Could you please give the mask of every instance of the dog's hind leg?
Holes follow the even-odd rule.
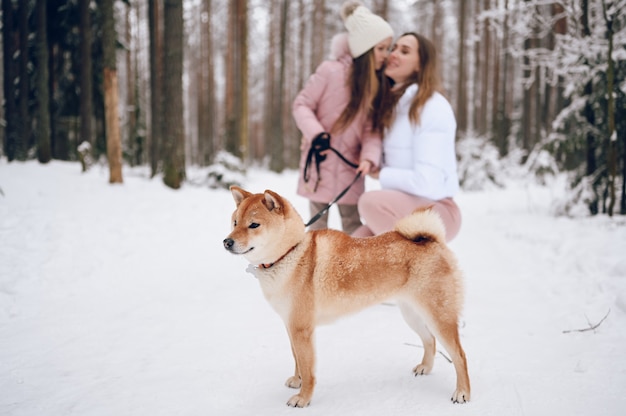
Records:
[[[465,353],[461,345],[458,329],[457,317],[444,314],[437,315],[433,313],[425,317],[429,325],[429,328],[449,354],[455,369],[457,378],[456,389],[451,399],[455,403],[464,403],[470,400],[470,384]],[[407,306],[408,314],[418,314]],[[427,357],[427,353],[426,342],[425,343],[425,362]],[[422,336],[418,329],[414,328]],[[424,326],[427,332],[429,330]],[[434,348],[434,340],[432,344]]]
[[[463,403],[470,400],[470,382],[467,367],[467,363],[465,354],[460,342],[458,330],[458,324],[456,320],[443,320],[436,316],[428,316],[428,321],[433,332],[426,325],[425,321],[415,309],[410,304],[400,303],[399,305],[404,318],[411,328],[416,331],[422,340],[424,347],[424,355],[421,363],[414,370],[414,374],[427,374],[432,369],[435,352],[435,338],[432,333],[437,337],[442,345],[450,355],[456,372],[457,380],[456,389],[451,399],[455,403]]]
[[[455,403],[464,403],[470,400],[470,382],[467,367],[467,362],[464,350],[461,345],[458,329],[458,323],[455,321],[449,322],[443,321],[439,321],[433,329],[440,342],[448,352],[455,367],[457,379],[456,385],[456,389],[451,399]]]
[[[415,376],[429,374],[433,367],[436,350],[436,343],[435,338],[427,327],[422,318],[410,305],[403,303],[399,303],[399,307],[403,317],[409,326],[418,334],[422,341],[424,349],[422,360],[413,370]]]

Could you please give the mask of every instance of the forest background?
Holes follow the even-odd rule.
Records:
[[[94,163],[108,163],[110,183],[122,183],[122,165],[149,165],[152,176],[161,175],[167,185],[177,190],[185,181],[187,166],[213,167],[213,184],[228,184],[223,171],[259,164],[277,172],[298,167],[300,135],[291,116],[291,102],[320,62],[327,57],[331,36],[344,30],[338,13],[343,1],[319,0],[2,0],[2,24],[0,136],[2,143],[1,156],[12,160],[80,160],[85,170]],[[440,52],[440,68],[447,96],[455,109],[458,125],[457,149],[462,187],[467,190],[503,185],[507,167],[517,166],[516,172],[543,182],[557,173],[566,173],[570,190],[558,209],[560,214],[601,213],[626,215],[626,0],[370,0],[362,3],[389,21],[397,34],[415,30],[432,39]]]

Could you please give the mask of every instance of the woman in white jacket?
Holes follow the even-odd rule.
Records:
[[[440,215],[446,228],[446,238],[449,242],[457,235],[461,224],[461,213],[453,198],[459,189],[455,149],[456,120],[451,106],[440,92],[441,88],[436,65],[437,59],[435,46],[429,40],[416,33],[406,33],[398,39],[389,57],[385,73],[394,83],[388,103],[384,105],[387,110],[382,119],[386,129],[383,145],[383,161],[380,171],[372,176],[378,176],[382,189],[365,193],[360,198],[358,204],[359,213],[366,224],[352,234],[359,237],[370,236],[392,230],[396,221],[417,209],[430,207]]]

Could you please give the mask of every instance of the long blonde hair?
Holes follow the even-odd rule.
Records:
[[[436,92],[443,93],[441,81],[439,76],[437,51],[433,43],[427,38],[419,34],[413,32],[403,33],[401,37],[408,36],[412,36],[418,41],[418,54],[420,66],[420,70],[414,72],[403,86],[391,92],[383,104],[383,111],[381,124],[386,128],[390,127],[395,117],[395,108],[398,101],[409,86],[415,83],[419,86],[418,92],[412,100],[409,112],[409,118],[412,124],[416,125],[420,124],[420,117],[421,111],[427,100]]]

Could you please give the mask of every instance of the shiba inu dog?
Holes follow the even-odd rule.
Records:
[[[285,381],[288,387],[301,390],[287,401],[288,406],[304,407],[310,404],[315,384],[315,354],[313,335],[317,325],[329,323],[340,317],[388,300],[395,300],[406,322],[421,338],[424,348],[423,360],[412,370],[417,375],[428,374],[432,369],[436,352],[435,336],[450,354],[456,373],[456,388],[451,399],[454,403],[463,403],[470,400],[470,384],[465,353],[459,341],[458,324],[463,295],[461,277],[455,257],[446,245],[444,225],[438,215],[430,210],[417,212],[397,222],[395,230],[375,237],[353,238],[337,230],[306,231],[302,218],[288,201],[273,191],[254,194],[232,185],[231,191],[237,207],[232,216],[232,231],[223,242],[225,249],[234,254],[243,255],[251,264],[266,299],[283,320],[287,329],[295,362],[295,373]]]

